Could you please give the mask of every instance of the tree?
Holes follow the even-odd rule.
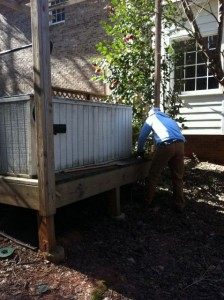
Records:
[[[108,83],[112,92],[109,98],[113,101],[133,106],[133,125],[134,131],[138,131],[149,108],[154,102],[154,65],[155,51],[154,47],[155,23],[155,0],[112,0],[108,10],[109,15],[108,22],[102,22],[103,27],[110,38],[101,42],[96,46],[102,56],[99,58],[93,58],[92,63],[95,69],[95,73],[94,80],[100,80]],[[164,50],[171,55],[164,55],[161,63],[162,75],[162,87],[163,103],[172,103],[172,105],[164,105],[164,108],[168,109],[172,115],[176,115],[181,103],[174,90],[167,91],[167,82],[169,79],[171,70],[170,63],[172,56],[171,48],[167,45]],[[171,2],[167,1],[172,5],[167,5],[163,15],[163,28],[167,28],[171,26],[170,15],[174,15],[176,8]]]

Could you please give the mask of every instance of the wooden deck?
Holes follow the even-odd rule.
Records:
[[[147,171],[150,164],[150,160],[127,159],[114,162],[93,168],[81,168],[55,174],[56,192],[56,200],[55,207],[58,208],[90,197],[101,193],[115,189],[121,186],[135,182],[147,176]],[[0,203],[7,204],[32,209],[39,211],[39,203],[38,180],[36,179],[7,176],[0,176]]]
[[[135,159],[130,159],[113,162],[114,164],[90,170],[82,170],[71,172],[65,173],[61,173],[56,175],[56,204],[57,208],[101,193],[115,189],[119,188],[121,186],[135,182],[147,176],[147,172],[149,168],[150,162],[149,160],[142,161]]]
[[[144,160],[132,158],[131,159],[121,160],[102,165],[85,167],[72,170],[64,170],[63,172],[55,174],[55,191],[56,189],[55,202],[52,206],[56,209],[74,203],[101,193],[105,193],[105,199],[108,205],[108,211],[111,216],[117,217],[121,214],[120,207],[120,187],[129,184],[133,183],[146,178],[151,161],[150,159]],[[38,230],[39,240],[39,248],[44,251],[52,250],[50,245],[55,245],[54,220],[54,215],[50,215],[42,214],[40,205],[39,194],[38,179],[33,179],[5,176],[0,176],[0,203],[10,205],[37,210],[40,225]]]
[[[55,174],[56,192],[56,200],[55,207],[58,208],[81,200],[104,192],[119,188],[121,186],[135,182],[147,176],[147,171],[150,164],[150,160],[126,159],[128,160],[122,160],[99,166],[84,168],[80,168]],[[0,203],[31,209],[39,211],[39,202],[38,179],[34,179],[6,176],[0,176]]]

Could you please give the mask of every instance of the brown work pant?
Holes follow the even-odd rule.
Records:
[[[183,186],[184,164],[184,142],[175,142],[169,145],[164,145],[158,146],[154,154],[150,168],[147,181],[146,188],[146,192],[145,197],[147,202],[150,203],[153,199],[160,176],[165,167],[169,166],[171,174],[173,186],[173,197],[175,204],[178,208],[183,209],[185,205],[185,202],[183,194]]]

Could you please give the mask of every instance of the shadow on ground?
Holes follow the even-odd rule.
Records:
[[[133,299],[137,300],[150,299],[224,299],[224,261],[223,257],[224,249],[224,202],[223,173],[215,170],[199,169],[194,165],[186,165],[185,192],[188,204],[185,212],[181,214],[174,212],[170,206],[171,199],[169,174],[166,169],[163,175],[152,207],[146,207],[142,200],[142,183],[122,188],[121,210],[127,217],[119,221],[109,218],[106,213],[106,199],[103,194],[63,208],[58,210],[55,219],[58,243],[65,248],[65,260],[62,265],[70,269],[78,271],[94,281],[103,283],[107,290],[103,295],[110,297],[115,290],[117,296],[110,299]],[[37,245],[35,212],[5,206],[1,206],[1,229],[29,243]],[[130,187],[133,191],[130,199]]]

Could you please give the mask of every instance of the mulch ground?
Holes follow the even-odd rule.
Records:
[[[146,300],[151,299],[160,300],[187,299],[191,300],[210,299],[224,299],[224,166],[217,165],[190,160],[186,160],[185,183],[185,193],[188,205],[184,213],[180,214],[172,210],[169,173],[166,169],[160,182],[154,202],[151,207],[146,207],[142,201],[143,183],[123,188],[121,206],[126,218],[118,221],[108,217],[105,208],[106,199],[101,195],[58,210],[55,219],[57,238],[58,244],[64,247],[65,253],[64,261],[56,264],[48,261],[38,250],[33,250],[0,236],[0,248],[13,248],[13,253],[7,257],[0,258],[0,300],[25,300],[32,299],[57,300],[66,299],[89,300],[109,299],[124,300]],[[37,246],[37,229],[35,212],[24,209],[0,205],[0,229],[14,237],[33,246]],[[129,196],[132,188],[132,197]]]

